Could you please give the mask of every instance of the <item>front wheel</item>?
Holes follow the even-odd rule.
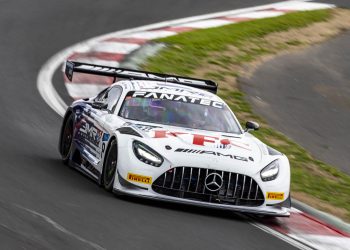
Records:
[[[104,165],[102,175],[102,183],[104,187],[107,191],[112,191],[114,183],[117,167],[117,159],[118,153],[117,142],[114,138],[109,145],[105,161],[104,160]]]
[[[66,165],[68,162],[70,157],[72,144],[73,136],[73,123],[74,117],[73,119],[73,114],[70,114],[65,123],[62,132],[60,140],[60,152],[61,154],[62,160]]]

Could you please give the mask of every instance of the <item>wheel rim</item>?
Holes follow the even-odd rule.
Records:
[[[114,180],[116,170],[117,162],[117,156],[115,153],[111,153],[115,151],[115,144],[113,144],[110,149],[106,166],[105,175],[105,181],[104,179],[105,186],[110,186],[110,185]]]
[[[62,154],[63,158],[67,158],[69,155],[71,145],[73,136],[73,123],[71,119],[69,119],[66,124],[62,139]]]

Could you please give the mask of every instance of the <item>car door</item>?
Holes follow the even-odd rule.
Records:
[[[122,92],[121,86],[113,86],[103,91],[90,103],[83,110],[80,124],[79,133],[81,134],[80,139],[81,145],[83,146],[82,155],[88,162],[83,162],[83,167],[91,174],[98,178],[102,171],[102,160],[105,152],[109,135],[108,131],[104,128],[105,117],[112,114]]]

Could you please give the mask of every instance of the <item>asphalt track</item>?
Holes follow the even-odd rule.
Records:
[[[349,67],[350,57],[350,32],[348,31],[339,36],[324,43],[295,53],[278,57],[261,66],[249,80],[244,80],[243,89],[248,95],[250,101],[253,105],[256,112],[260,114],[274,127],[287,135],[303,146],[317,158],[337,167],[350,175],[350,136],[349,132],[350,116],[350,87],[349,83],[350,75]],[[344,6],[350,7],[350,3]]]
[[[267,3],[268,1],[226,1],[180,0],[101,1],[87,0],[83,1],[11,0],[0,0],[0,78],[2,82],[0,104],[1,115],[0,130],[1,135],[0,152],[1,159],[0,170],[0,249],[180,249],[293,249],[287,243],[252,226],[239,216],[226,212],[171,205],[132,199],[119,199],[106,192],[87,178],[62,164],[57,151],[57,142],[61,118],[46,105],[39,95],[36,88],[36,78],[41,65],[52,55],[63,48],[88,38],[113,31],[171,19]]]

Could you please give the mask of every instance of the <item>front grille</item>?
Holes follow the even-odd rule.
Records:
[[[169,170],[155,180],[152,185],[152,189],[159,194],[181,198],[212,203],[246,206],[261,206],[264,202],[264,196],[259,186],[254,179],[248,176],[231,172],[200,168],[190,167],[177,167]],[[210,191],[205,186],[205,178],[212,173],[216,173],[221,176],[223,181],[220,189],[216,191]]]

